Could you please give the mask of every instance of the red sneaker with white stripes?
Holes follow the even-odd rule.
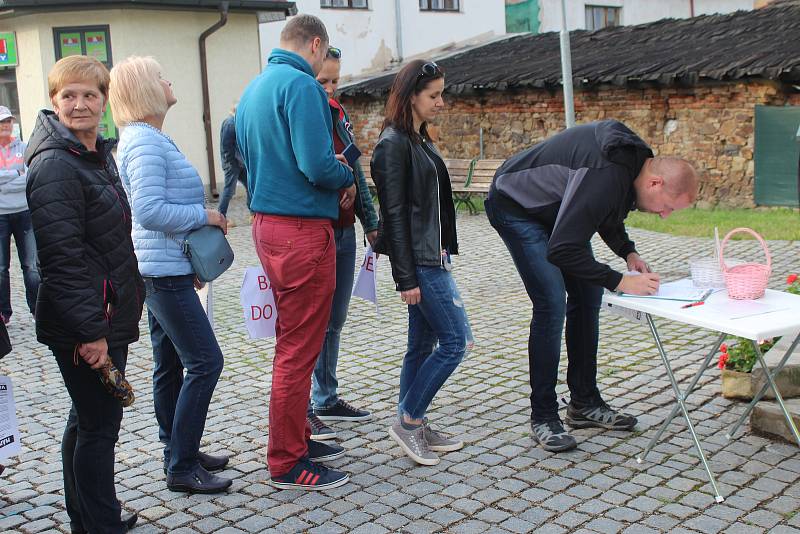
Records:
[[[276,477],[272,477],[270,481],[271,485],[277,488],[284,489],[317,490],[325,490],[341,486],[349,481],[349,475],[345,473],[329,469],[326,467],[310,461],[308,457],[304,457],[286,474]]]

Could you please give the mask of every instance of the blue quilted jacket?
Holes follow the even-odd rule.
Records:
[[[134,246],[141,274],[147,277],[160,277],[193,274],[193,268],[175,239],[182,242],[187,232],[207,224],[204,202],[204,189],[202,181],[198,173],[170,138],[154,127],[141,123],[133,123],[124,128],[118,146],[117,159],[121,178],[130,200],[132,210]]]

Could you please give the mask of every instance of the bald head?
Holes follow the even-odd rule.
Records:
[[[698,193],[699,183],[697,173],[691,164],[685,160],[674,157],[654,157],[647,160],[634,182],[637,208],[642,211],[659,214],[664,219],[673,212],[687,207],[694,203]]]
[[[669,193],[676,197],[683,196],[688,196],[691,203],[695,201],[699,187],[699,181],[697,173],[691,164],[687,161],[680,158],[669,156],[652,158],[649,171],[653,174],[663,178],[666,189]]]

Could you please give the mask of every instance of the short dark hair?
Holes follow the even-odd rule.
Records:
[[[289,42],[298,45],[304,45],[315,38],[319,37],[324,44],[329,43],[329,37],[325,26],[321,19],[313,15],[307,14],[300,14],[291,18],[281,32],[280,37],[281,42]]]
[[[436,68],[432,76],[423,72],[423,66],[432,62],[426,60],[418,59],[410,62],[398,72],[392,85],[385,108],[385,117],[383,128],[391,126],[407,134],[413,141],[418,143],[422,141],[422,136],[428,137],[427,128],[427,123],[423,122],[419,132],[414,130],[411,102],[411,97],[421,92],[433,81],[444,77],[444,72],[440,66],[434,64]]]

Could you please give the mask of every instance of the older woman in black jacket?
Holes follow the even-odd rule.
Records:
[[[114,484],[114,453],[122,416],[122,404],[105,389],[96,372],[110,361],[124,372],[129,344],[137,340],[144,293],[131,238],[131,211],[111,153],[114,143],[99,136],[97,130],[106,105],[110,73],[97,59],[84,56],[70,56],[57,62],[47,77],[53,111],[40,111],[25,157],[29,168],[27,194],[36,239],[42,280],[36,308],[36,337],[53,352],[72,402],[62,442],[62,454],[66,507],[72,533],[113,534],[127,532],[136,521],[136,514],[122,518]]]
[[[431,428],[425,416],[432,400],[463,358],[471,334],[464,306],[451,273],[451,255],[458,253],[455,212],[448,170],[444,162],[428,137],[427,124],[443,106],[444,73],[436,63],[416,60],[406,65],[396,76],[386,107],[384,129],[373,152],[371,171],[380,201],[380,220],[375,252],[389,254],[394,281],[403,301],[408,305],[409,322],[408,345],[400,375],[399,418],[388,432],[410,458],[423,465],[434,465],[440,461],[435,452],[455,451],[463,447],[463,442],[448,438]]]

